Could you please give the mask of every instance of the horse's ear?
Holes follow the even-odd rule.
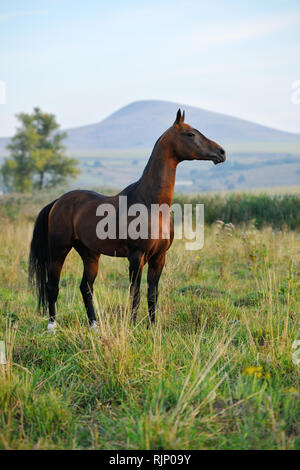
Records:
[[[181,122],[184,122],[185,118],[185,111],[183,111],[181,119]]]
[[[182,118],[181,111],[181,109],[178,109],[176,117],[174,124],[176,125],[180,123]]]

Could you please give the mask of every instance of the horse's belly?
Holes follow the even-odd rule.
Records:
[[[98,239],[91,237],[85,237],[84,241],[81,237],[81,241],[85,244],[86,247],[95,252],[101,254],[114,257],[128,257],[129,250],[127,245],[126,240],[110,239]]]
[[[107,240],[106,243],[100,244],[98,245],[97,249],[99,253],[109,256],[116,257],[128,257],[129,251],[128,252],[128,247],[125,245],[121,245],[118,243],[113,243],[113,241],[111,241]],[[118,242],[117,239],[116,242]]]

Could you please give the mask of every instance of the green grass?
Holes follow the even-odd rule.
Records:
[[[222,220],[236,224],[251,224],[258,228],[269,225],[276,229],[300,229],[300,195],[293,187],[293,191],[279,194],[267,193],[242,192],[238,193],[231,192],[210,194],[200,193],[190,195],[177,193],[174,197],[173,203],[183,204],[187,203],[195,205],[200,203],[204,204],[205,214],[205,223],[210,225],[218,220]],[[11,193],[2,197],[0,201],[0,217],[7,218],[11,220],[29,220],[34,221],[38,211],[50,201],[55,199],[68,190],[65,188],[54,188],[50,191],[46,189],[35,194],[25,194]],[[118,194],[119,190],[106,187],[97,187],[96,191],[108,195]]]
[[[95,287],[95,297],[100,327],[99,337],[89,331],[79,288],[82,268],[80,260],[74,252],[68,257],[62,276],[57,319],[59,327],[55,336],[47,333],[47,318],[37,313],[35,299],[27,287],[27,257],[32,228],[31,216],[16,219],[1,217],[0,250],[0,340],[6,340],[7,364],[0,366],[0,448],[9,449],[300,449],[299,427],[300,417],[299,367],[292,363],[292,342],[299,338],[300,276],[299,232],[285,231],[234,229],[230,236],[214,225],[206,230],[205,248],[199,253],[184,251],[182,241],[176,241],[168,254],[167,267],[161,279],[157,326],[150,331],[146,329],[145,272],[142,283],[142,302],[136,328],[129,324],[127,261],[103,257]]]

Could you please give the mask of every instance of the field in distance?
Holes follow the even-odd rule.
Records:
[[[300,155],[284,153],[236,153],[228,154],[226,162],[216,166],[209,162],[197,161],[183,162],[177,167],[176,190],[183,192],[205,192],[231,190],[245,190],[259,188],[269,188],[298,186],[300,179]],[[80,156],[82,175],[73,183],[73,187],[87,187],[103,185],[118,188],[122,188],[139,179],[148,160],[151,150],[145,150],[130,149],[125,151],[117,150],[108,150],[89,155]]]

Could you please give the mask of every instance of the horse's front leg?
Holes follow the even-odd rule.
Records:
[[[147,296],[148,302],[149,322],[148,325],[154,324],[155,320],[155,313],[157,304],[158,294],[158,285],[159,281],[163,268],[165,264],[165,253],[155,256],[149,260],[148,265],[148,274],[147,278],[148,288]]]
[[[134,324],[136,322],[137,314],[140,302],[140,288],[142,273],[144,265],[144,256],[142,252],[134,252],[128,257],[129,261],[129,268],[130,290],[130,296],[132,304],[131,315],[131,320]]]

